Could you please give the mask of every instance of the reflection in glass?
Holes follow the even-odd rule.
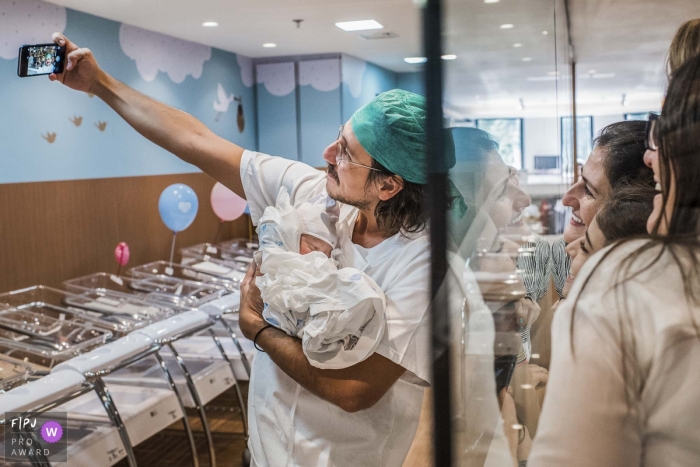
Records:
[[[563,1],[540,0],[508,5],[471,0],[447,4],[445,33],[446,47],[460,58],[445,64],[445,114],[455,143],[456,163],[448,175],[469,208],[463,217],[449,216],[449,232],[456,258],[454,262],[462,277],[462,306],[454,310],[453,383],[455,466],[511,465],[526,463],[537,429],[547,370],[535,364],[541,351],[530,337],[538,321],[551,319],[548,306],[539,308],[549,294],[551,251],[549,240],[538,234],[558,229],[549,226],[555,200],[560,198],[571,172],[573,145],[571,134],[571,79]],[[594,121],[589,117],[578,122],[587,150],[579,145],[578,152],[589,155]],[[562,117],[568,117],[568,129],[562,125]],[[513,28],[501,29],[500,24],[513,24]]]
[[[507,119],[478,119],[476,123],[478,128],[485,131],[491,135],[493,139],[499,143],[498,150],[503,160],[507,165],[512,166],[519,170],[523,167],[523,147],[522,124],[522,119],[512,118]]]

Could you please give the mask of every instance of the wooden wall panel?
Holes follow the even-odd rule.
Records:
[[[160,219],[157,206],[159,196],[163,189],[172,183],[184,183],[193,188],[199,199],[199,212],[193,224],[177,236],[176,251],[184,246],[213,241],[220,222],[211,209],[209,198],[215,180],[202,173],[171,175],[12,184],[0,184],[0,293],[37,284],[59,286],[65,280],[100,271],[116,273],[117,268],[113,253],[118,242],[125,241],[130,245],[131,258],[127,268],[160,259],[168,259],[172,236]],[[240,219],[223,225],[219,239],[227,239],[248,236],[248,215]]]

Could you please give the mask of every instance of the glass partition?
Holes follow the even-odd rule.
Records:
[[[474,466],[492,462],[498,465],[526,464],[537,431],[544,390],[542,375],[548,371],[549,335],[538,331],[538,322],[551,323],[551,304],[558,298],[552,284],[552,245],[562,233],[567,213],[560,200],[573,178],[574,154],[590,153],[593,122],[592,117],[577,118],[577,128],[583,137],[574,142],[571,68],[569,38],[563,0],[537,0],[520,2],[444,1],[443,52],[457,57],[443,63],[444,82],[443,109],[450,142],[454,144],[454,163],[448,173],[452,205],[446,220],[448,230],[447,258],[455,280],[444,279],[450,294],[451,336],[452,465]]]

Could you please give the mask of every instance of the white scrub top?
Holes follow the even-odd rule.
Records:
[[[421,409],[424,388],[430,380],[430,316],[426,312],[429,304],[430,248],[427,230],[410,238],[397,234],[369,250],[350,243],[351,235],[341,235],[345,240],[340,246],[347,266],[362,270],[378,284],[386,295],[386,331],[377,349],[378,353],[406,369],[404,374],[373,407],[354,413],[349,413],[309,392],[284,373],[265,353],[259,353],[254,360],[249,390],[249,445],[254,465],[259,467],[296,466],[302,467],[351,466],[401,467],[414,437]],[[241,164],[241,176],[252,219],[255,224],[267,206],[274,205],[280,186],[288,188],[292,203],[298,205],[312,196],[325,192],[326,174],[302,163],[245,150]],[[337,229],[351,233],[358,213],[356,208],[342,204]]]
[[[700,344],[696,326],[700,319],[700,305],[686,298],[681,273],[669,251],[660,255],[658,246],[643,252],[628,269],[624,259],[632,253],[642,251],[646,240],[637,240],[619,245],[615,251],[603,250],[587,261],[578,276],[567,299],[556,311],[552,325],[552,358],[547,386],[547,391],[528,467],[667,467],[697,467],[700,463]],[[679,248],[675,255],[689,267],[691,259]],[[627,277],[624,288],[614,289],[612,285]],[[574,319],[573,354],[570,327]]]

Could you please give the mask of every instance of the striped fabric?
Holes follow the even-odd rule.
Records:
[[[543,298],[547,292],[549,284],[551,261],[550,262],[551,249],[549,243],[541,237],[535,236],[535,242],[527,242],[522,246],[521,251],[516,260],[516,266],[525,286],[527,293],[527,298],[537,302]],[[529,360],[532,352],[530,337],[530,323],[521,330],[522,348],[518,356],[517,361],[519,363]]]
[[[516,266],[523,280],[527,292],[527,296],[536,302],[542,299],[548,290],[550,273],[550,258],[551,250],[548,242],[541,237],[537,236],[534,243],[530,242],[524,244],[516,261]]]
[[[553,243],[551,249],[551,269],[554,285],[559,298],[563,298],[562,291],[570,271],[571,263],[571,259],[565,251],[566,243],[563,237]]]

